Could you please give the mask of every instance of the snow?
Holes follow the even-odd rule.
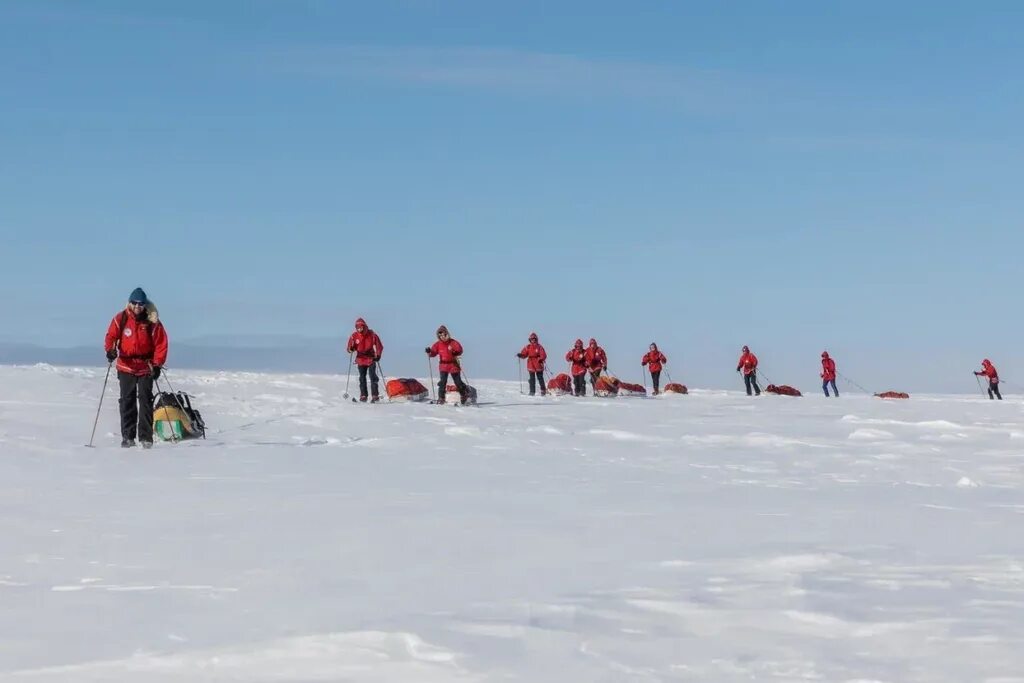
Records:
[[[341,400],[345,377],[198,371],[169,373],[175,388],[193,394],[211,429],[208,440],[127,451],[118,448],[116,387],[109,386],[94,449],[85,449],[103,376],[100,368],[0,367],[0,680],[7,681],[846,681],[1024,681],[1024,402],[965,396],[917,396],[902,402],[859,396],[790,398],[695,390],[688,396],[618,399],[520,397],[518,383],[478,380],[479,408],[403,403],[363,406]]]

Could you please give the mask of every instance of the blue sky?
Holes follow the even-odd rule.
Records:
[[[67,346],[100,341],[104,325],[132,289],[141,284],[159,304],[173,340],[216,335],[344,336],[360,314],[384,335],[399,374],[423,373],[416,355],[442,321],[467,345],[468,366],[493,377],[514,374],[513,353],[535,329],[552,352],[563,353],[577,336],[600,338],[625,379],[639,374],[638,359],[653,338],[675,362],[676,374],[699,386],[731,386],[737,349],[746,342],[760,354],[770,378],[812,388],[820,350],[828,348],[852,377],[875,388],[973,389],[973,366],[989,355],[1008,378],[1024,377],[1019,309],[1024,101],[1021,3],[847,2],[725,3],[477,2],[53,2],[35,0],[0,4],[0,233],[1,339]]]

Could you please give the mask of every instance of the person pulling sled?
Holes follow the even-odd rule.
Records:
[[[1003,400],[999,388],[1000,381],[997,370],[989,359],[982,360],[982,370],[973,372],[977,376],[983,376],[987,378],[989,383],[987,392],[990,400],[998,399]]]
[[[529,395],[534,397],[536,388],[539,384],[540,396],[546,396],[546,387],[544,379],[544,370],[547,356],[544,348],[539,342],[538,335],[533,331],[528,338],[528,344],[517,354],[518,358],[527,360],[527,369],[529,373]]]
[[[136,288],[131,294],[125,309],[115,314],[107,330],[104,345],[108,363],[116,362],[120,392],[119,407],[123,448],[134,447],[137,436],[143,448],[151,448],[153,444],[153,415],[154,403],[153,384],[160,375],[168,354],[169,342],[164,326],[159,320],[158,312],[142,288]]]
[[[837,370],[835,361],[829,355],[827,351],[823,351],[821,355],[822,371],[820,375],[823,381],[822,388],[826,397],[830,397],[829,389],[830,384],[836,398],[840,396],[836,385]]]
[[[651,376],[653,388],[653,395],[659,395],[659,384],[661,371],[664,364],[667,364],[667,358],[658,348],[656,343],[652,342],[649,347],[649,352],[642,357],[642,366],[647,366]]]
[[[586,361],[587,367],[590,373],[590,383],[596,392],[596,383],[602,372],[607,370],[608,363],[606,354],[603,348],[600,347],[594,338],[590,338],[586,353]]]
[[[570,363],[570,373],[572,377],[573,387],[573,394],[578,397],[587,395],[585,387],[586,382],[585,378],[588,367],[586,358],[587,354],[581,339],[577,339],[574,344],[574,347],[568,351],[565,357],[566,361]]]
[[[436,334],[438,339],[433,345],[425,348],[425,352],[430,358],[438,357],[439,361],[438,403],[443,405],[446,401],[447,382],[450,376],[460,395],[460,403],[465,405],[468,399],[468,389],[462,379],[460,362],[459,358],[463,352],[463,347],[459,342],[451,337],[446,326],[442,325],[437,330]]]
[[[754,392],[758,397],[761,392],[757,382],[756,371],[758,364],[758,358],[750,351],[747,345],[742,347],[742,352],[736,369],[737,373],[742,371],[747,395],[750,396]]]
[[[355,330],[348,340],[347,349],[350,354],[355,354],[355,361],[359,372],[360,402],[366,402],[368,398],[367,376],[369,375],[370,383],[370,395],[372,403],[376,403],[380,400],[379,391],[379,379],[377,373],[377,364],[382,356],[383,346],[379,337],[372,329],[368,328],[364,319],[358,318],[355,322]]]

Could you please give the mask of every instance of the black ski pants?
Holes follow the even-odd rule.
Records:
[[[449,373],[443,371],[439,373],[438,394],[438,402],[443,403],[445,402]],[[461,377],[461,373],[450,373],[450,376],[458,391],[461,397],[466,398],[467,388]]]
[[[138,436],[139,440],[145,442],[153,442],[153,407],[154,403],[153,388],[153,378],[148,374],[140,376],[118,371],[120,390],[119,406],[121,421],[121,433],[123,439],[133,440]]]
[[[579,375],[573,375],[573,387],[575,396],[586,396],[586,383],[585,374],[581,374]]]
[[[990,380],[988,391],[989,398],[993,400],[997,398],[999,400],[1003,400],[998,387],[1000,381],[996,380]]]
[[[651,371],[650,372],[653,388],[653,393],[657,394],[659,390],[659,386],[661,370]]]
[[[753,372],[744,376],[745,388],[748,396],[752,394],[752,389],[759,397],[761,390],[757,382],[756,372]]]
[[[376,371],[376,363],[369,366],[358,366],[359,376],[359,382],[361,397],[364,398],[368,396],[367,387],[367,375],[369,375],[373,398],[379,398],[379,380]]]
[[[529,395],[533,396],[535,393],[537,385],[539,385],[541,396],[545,395],[546,391],[543,373],[543,370],[535,372],[529,372]]]

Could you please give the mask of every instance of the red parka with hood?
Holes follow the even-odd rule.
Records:
[[[157,308],[149,301],[141,314],[135,316],[130,307],[114,315],[105,337],[105,351],[109,353],[116,348],[119,350],[116,367],[118,371],[138,376],[143,376],[152,372],[152,367],[162,367],[166,362],[168,351],[168,338],[163,325],[159,320]]]
[[[571,375],[578,376],[585,374],[588,367],[587,358],[587,353],[584,348],[583,343],[581,339],[576,339],[574,346],[566,355],[566,361],[571,363]]]
[[[355,321],[355,330],[348,340],[347,349],[349,353],[355,353],[355,361],[357,365],[367,367],[372,365],[382,357],[383,346],[379,337],[372,329],[368,328],[364,320],[360,318]]]
[[[529,338],[529,343],[517,354],[520,359],[527,359],[527,367],[528,371],[534,373],[543,372],[547,356],[546,351],[540,343],[536,334],[531,334]]]
[[[607,357],[605,352],[592,337],[589,341],[589,345],[586,351],[586,363],[591,372],[607,369]]]
[[[430,357],[439,357],[439,371],[445,373],[461,373],[461,367],[459,363],[459,357],[463,352],[463,347],[458,341],[450,337],[445,340],[438,339],[431,347],[428,347],[427,352]],[[438,335],[443,331],[447,335],[449,330],[444,326],[438,327]]]
[[[642,365],[647,365],[651,373],[652,372],[658,372],[662,370],[663,364],[667,363],[667,358],[657,347],[655,343],[651,345],[655,348],[642,357]]]
[[[751,352],[747,346],[744,346],[738,362],[737,370],[742,370],[743,375],[749,375],[754,373],[758,365],[758,358]]]
[[[829,357],[828,352],[823,352],[821,356],[822,369],[821,378],[826,381],[834,381],[837,377],[835,361]]]
[[[982,372],[976,372],[976,374],[987,377],[989,379],[990,383],[999,381],[998,373],[995,367],[989,359],[984,359],[982,363]]]

